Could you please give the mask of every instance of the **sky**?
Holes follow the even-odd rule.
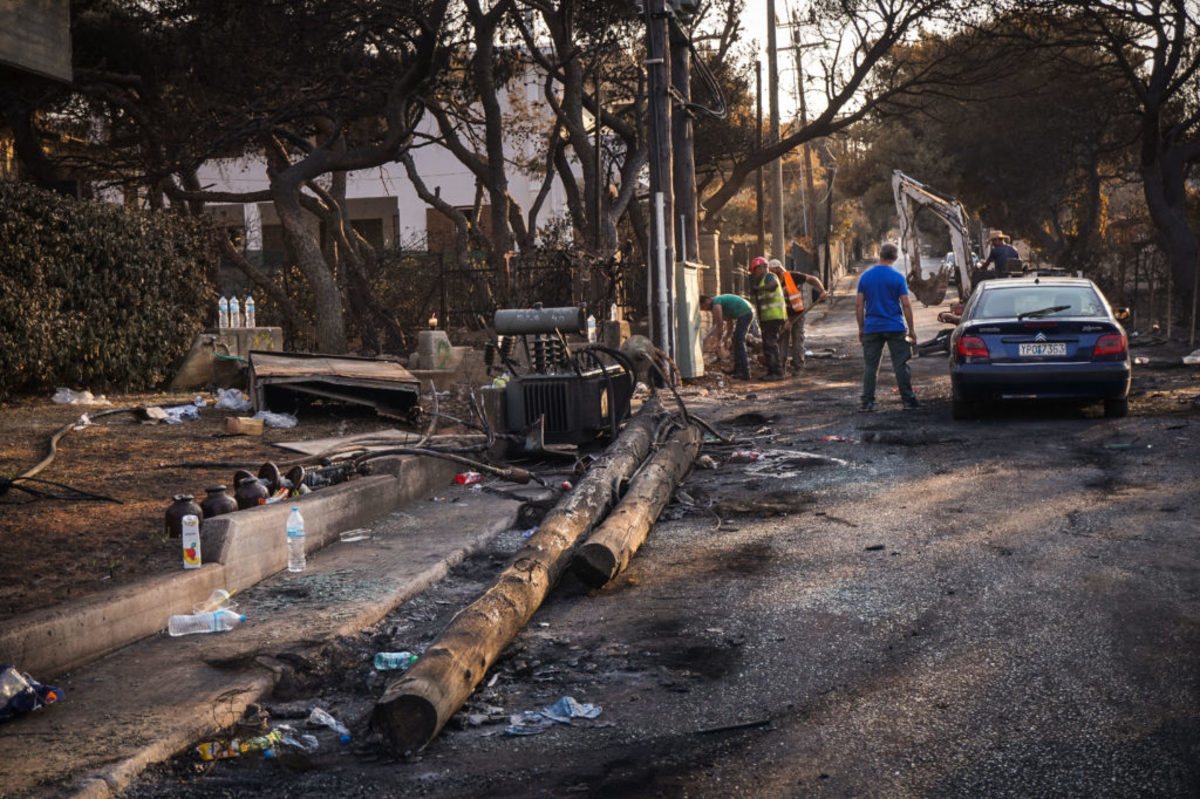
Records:
[[[791,41],[791,29],[781,25],[776,32],[777,46],[781,48],[778,54],[778,68],[780,79],[780,100],[781,116],[786,120],[796,113],[797,101],[795,93],[795,66],[794,56],[789,45]],[[767,57],[767,0],[745,0],[745,6],[742,17],[747,39],[756,40],[758,53],[763,64],[764,78],[766,74]],[[799,2],[795,0],[775,0],[776,17],[782,22],[788,20],[793,9],[799,9]],[[810,93],[809,99],[810,103],[814,99]],[[764,106],[768,102],[764,96]]]

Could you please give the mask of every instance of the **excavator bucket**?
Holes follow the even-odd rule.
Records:
[[[908,286],[911,293],[928,308],[942,303],[946,296],[951,274],[948,267],[943,266],[927,277],[921,278],[912,273],[908,275]]]

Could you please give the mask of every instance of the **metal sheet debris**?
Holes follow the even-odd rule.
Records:
[[[290,408],[295,399],[288,394],[300,394],[373,407],[381,415],[404,417],[417,405],[421,384],[406,368],[396,361],[348,356],[257,351],[249,352],[249,378],[255,410],[271,409],[273,404],[281,408]]]

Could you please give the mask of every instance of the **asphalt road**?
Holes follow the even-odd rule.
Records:
[[[977,421],[952,422],[944,360],[921,358],[914,367],[923,410],[903,412],[886,368],[880,379],[880,412],[856,414],[860,360],[853,334],[853,296],[844,292],[810,327],[809,347],[836,357],[812,359],[806,375],[782,384],[694,388],[685,395],[689,408],[765,454],[757,463],[726,463],[730,448],[708,448],[720,468],[695,471],[626,573],[598,592],[566,579],[493,669],[462,716],[416,758],[396,762],[379,754],[364,721],[385,680],[365,663],[375,649],[421,649],[521,543],[508,535],[378,627],[331,649],[322,662],[306,664],[271,709],[277,719],[317,701],[341,715],[363,742],[340,748],[326,735],[316,755],[286,763],[247,758],[200,767],[188,753],[148,774],[129,795],[139,796],[1064,797],[1200,797],[1200,469],[1197,410],[1183,401],[1198,389],[1187,369],[1154,375],[1125,420],[1105,420],[1096,408],[1018,406]],[[600,715],[526,737],[505,734],[508,715],[547,706],[565,695],[603,708]],[[934,309],[920,310],[921,337],[935,333]]]

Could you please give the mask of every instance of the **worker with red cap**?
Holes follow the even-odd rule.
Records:
[[[773,381],[782,379],[784,375],[779,350],[779,337],[787,319],[787,307],[781,282],[768,270],[768,260],[763,257],[756,257],[750,264],[750,289],[757,309],[767,373],[765,379]]]

